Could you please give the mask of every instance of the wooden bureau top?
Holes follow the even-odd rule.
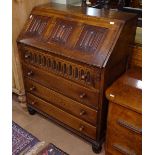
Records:
[[[18,39],[18,43],[20,43],[38,48],[51,53],[76,61],[84,63],[88,65],[95,66],[100,68],[105,67],[111,56],[115,48],[115,54],[118,55],[120,51],[123,52],[123,44],[125,45],[132,42],[130,38],[130,34],[134,34],[133,32],[134,22],[137,18],[137,15],[129,13],[125,13],[117,11],[105,10],[104,9],[100,10],[93,8],[85,8],[59,4],[51,3],[39,6],[34,8],[31,13],[27,22],[23,30]],[[121,43],[122,45],[116,45],[120,37],[122,39]],[[131,28],[123,28],[128,24],[126,23],[130,23],[129,26]]]
[[[142,72],[141,68],[133,68],[128,71],[116,81],[108,88],[106,92],[106,96],[111,102],[116,103],[120,105],[135,111],[139,113],[142,113]]]

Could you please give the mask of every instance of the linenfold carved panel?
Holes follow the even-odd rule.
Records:
[[[30,35],[36,37],[42,36],[43,33],[48,23],[48,22],[50,19],[51,18],[37,15],[31,15],[30,18],[32,18],[28,28],[25,33],[26,35]]]
[[[104,39],[106,35],[107,28],[96,27],[96,26],[85,25],[82,31],[79,39],[75,47],[78,50],[88,52],[95,52],[98,48],[99,50],[99,48],[103,42]]]
[[[56,42],[61,44],[65,44],[69,38],[69,37],[73,31],[73,30],[75,26],[75,22],[70,22],[63,20],[59,19],[58,18],[51,34],[49,38],[49,42]]]

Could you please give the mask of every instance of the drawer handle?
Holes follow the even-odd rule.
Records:
[[[37,103],[34,101],[31,102],[32,106],[33,105]]]
[[[84,80],[86,79],[87,75],[85,75],[85,74],[81,76],[81,79]]]
[[[28,76],[32,76],[33,75],[33,71],[29,71],[27,74]]]
[[[37,88],[34,86],[33,86],[28,90],[33,91]]]
[[[119,125],[124,127],[130,130],[131,130],[136,133],[141,134],[142,134],[142,129],[134,126],[135,125],[132,125],[123,120],[119,119],[118,121],[117,119],[117,122]]]
[[[85,92],[84,94],[83,92],[80,96],[81,100],[82,99],[87,96],[86,95]]]
[[[82,110],[81,109],[80,116],[82,116],[86,114],[86,111]]]
[[[30,54],[25,54],[25,59],[26,59],[30,58]]]
[[[114,144],[111,146],[115,147],[113,148],[120,152],[126,155],[136,155],[136,153],[132,150],[130,150],[118,144]]]
[[[80,126],[79,130],[82,131],[84,130],[84,126]]]

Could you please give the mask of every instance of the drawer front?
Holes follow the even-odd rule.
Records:
[[[48,88],[53,89],[53,90],[65,95],[81,103],[85,104],[94,108],[98,108],[98,101],[99,93],[98,91],[89,89],[81,86],[77,84],[70,81],[64,79],[58,76],[52,75],[54,74],[48,73],[46,72],[36,68],[37,67],[29,66],[29,67],[23,64],[23,66],[24,76],[28,77],[37,82]]]
[[[93,126],[79,119],[64,111],[58,108],[47,102],[43,101],[43,100],[36,97],[31,94],[27,93],[27,103],[30,104],[37,109],[43,112],[57,120],[65,124],[74,129],[80,133],[85,135],[93,139],[96,139],[96,127]]]
[[[106,151],[107,149],[109,153],[110,152],[114,155],[121,155],[119,154],[128,155],[141,155],[142,153],[142,137],[133,133],[127,132],[123,132],[123,130],[117,130],[112,126],[108,126],[107,131],[107,136],[106,147]]]
[[[141,155],[142,149],[142,119],[141,115],[137,113],[132,111],[113,103],[110,103],[110,105],[108,115],[108,119],[107,136],[106,147],[108,151],[109,152],[113,152],[111,153],[115,155],[120,154],[129,155]]]
[[[141,114],[140,114],[128,109],[116,104],[112,103],[110,103],[108,115],[108,125],[111,126],[112,126],[119,130],[120,129],[124,130],[124,132],[128,131],[129,132],[140,135],[142,135],[142,118]]]
[[[97,111],[86,106],[81,104],[80,103],[73,100],[47,88],[27,78],[25,78],[25,85],[26,91],[31,93],[41,98],[50,102],[56,106],[80,118],[94,125],[96,125],[97,121]]]
[[[59,58],[55,56],[50,55],[41,50],[26,46],[21,48],[22,54],[22,60],[27,63],[38,67],[42,69],[57,75],[61,76],[65,78],[84,85],[89,87],[93,87],[97,89],[99,89],[100,77],[100,72],[93,68],[88,68],[88,67],[73,63],[69,61]]]

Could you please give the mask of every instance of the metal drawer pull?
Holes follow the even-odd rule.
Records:
[[[25,54],[25,59],[26,59],[30,58],[30,54]]]
[[[85,74],[81,76],[81,79],[84,80],[86,79],[87,75],[85,75]]]
[[[34,101],[31,102],[32,106],[33,105],[37,103]]]
[[[111,146],[115,147],[113,148],[120,152],[124,154],[125,155],[136,155],[136,153],[132,150],[130,150],[118,144],[114,144]]]
[[[131,130],[136,133],[141,134],[142,134],[142,129],[134,126],[135,125],[130,124],[123,120],[119,119],[118,121],[117,119],[117,122],[119,125],[124,127],[130,130]]]
[[[33,91],[37,88],[34,86],[33,86],[28,90]]]
[[[84,94],[83,92],[80,96],[81,100],[82,99],[87,96],[86,95],[85,92]]]
[[[82,131],[84,130],[84,126],[80,126],[79,130]]]
[[[28,76],[32,76],[33,75],[33,71],[31,71],[27,73]]]
[[[80,112],[80,116],[87,114],[85,113],[87,112],[83,110]]]

